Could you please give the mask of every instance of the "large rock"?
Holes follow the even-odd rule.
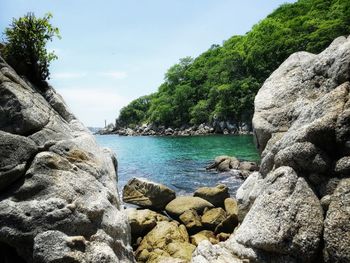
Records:
[[[188,263],[191,259],[192,253],[196,247],[189,243],[189,238],[188,234],[184,225],[179,225],[174,222],[167,222],[163,221],[157,223],[156,227],[152,230],[144,237],[139,246],[135,252],[137,260],[141,262],[159,262],[162,258],[167,257],[178,258],[184,260]]]
[[[208,166],[207,169],[214,169],[214,168],[221,172],[230,171],[228,170],[234,169],[238,169],[240,164],[239,160],[237,158],[224,155],[223,156],[219,156],[215,158],[214,163]]]
[[[342,180],[339,184],[337,188],[331,198],[325,221],[324,228],[325,258],[327,262],[350,262],[350,178]]]
[[[349,177],[350,131],[350,37],[339,37],[326,49],[318,55],[302,52],[298,52],[292,55],[267,79],[255,98],[255,110],[253,120],[254,134],[261,157],[259,173],[253,173],[236,193],[239,206],[239,219],[243,221],[239,228],[226,242],[213,246],[216,251],[220,250],[222,254],[233,254],[253,262],[350,262],[348,235],[349,209],[348,182],[340,180]],[[196,257],[212,258],[210,253],[202,253],[197,256],[198,248],[195,253]],[[327,217],[324,223],[324,213]],[[324,244],[324,254],[321,252]]]
[[[262,175],[258,172],[254,172],[249,176],[239,188],[237,191],[236,196],[238,204],[238,219],[241,223],[248,212],[255,200],[262,190],[262,185],[263,179]]]
[[[133,178],[124,186],[123,191],[123,200],[124,202],[137,205],[141,207],[148,208],[155,210],[163,210],[168,203],[176,197],[175,192],[169,188],[161,184],[149,181],[145,179],[137,178]]]
[[[220,206],[223,207],[224,205],[224,200],[229,197],[228,188],[228,187],[222,184],[220,184],[215,187],[202,187],[198,189],[194,192],[194,196],[196,196],[205,199],[216,207]]]
[[[264,191],[258,196],[249,212],[235,234],[235,240],[246,247],[265,252],[273,253],[276,259],[288,255],[299,262],[308,262],[312,261],[320,250],[323,226],[323,211],[320,203],[317,197],[303,178],[297,176],[293,169],[288,167],[281,167],[276,170],[267,176],[264,182]]]
[[[166,207],[165,209],[168,214],[175,217],[178,217],[186,211],[191,209],[195,210],[198,214],[202,214],[205,208],[213,208],[214,206],[210,203],[202,198],[189,196],[180,196],[171,201]]]
[[[130,244],[130,229],[125,215],[120,209],[120,202],[116,184],[116,159],[109,150],[99,147],[90,132],[70,113],[61,97],[50,87],[40,91],[29,82],[20,78],[0,57],[0,143],[1,147],[0,162],[0,255],[6,262],[20,262],[19,257],[29,262],[133,262],[134,260]]]

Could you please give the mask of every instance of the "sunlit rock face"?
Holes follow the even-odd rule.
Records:
[[[98,146],[89,131],[71,114],[60,95],[50,86],[44,92],[22,78],[0,58],[0,211],[0,258],[7,262],[69,262],[134,262],[130,241],[130,229],[125,215],[120,211],[120,202],[116,184],[116,160],[111,152]]]
[[[267,79],[255,98],[255,111],[253,121],[255,139],[262,158],[259,174],[252,174],[252,178],[238,190],[238,206],[246,208],[241,215],[242,224],[229,240],[213,247],[214,251],[223,251],[254,262],[350,262],[350,198],[349,193],[350,157],[350,37],[338,37],[328,48],[318,55],[302,52],[293,54]],[[197,249],[194,254],[198,258],[205,258],[206,254]]]

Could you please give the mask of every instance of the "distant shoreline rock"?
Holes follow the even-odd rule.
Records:
[[[115,134],[122,136],[186,136],[209,135],[213,134],[236,135],[241,135],[252,134],[252,129],[251,124],[245,123],[239,123],[241,124],[221,121],[223,122],[215,122],[211,125],[203,123],[204,124],[190,126],[186,125],[180,128],[174,128],[162,126],[157,126],[152,124],[146,125],[136,126],[134,129],[125,127],[114,129],[110,127],[98,131],[94,134],[102,135]]]

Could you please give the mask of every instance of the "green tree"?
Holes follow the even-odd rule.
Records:
[[[5,29],[5,45],[3,53],[5,58],[18,72],[20,74],[26,75],[30,80],[38,84],[49,78],[49,66],[51,61],[58,59],[54,52],[49,52],[46,47],[48,41],[52,41],[55,36],[60,38],[59,29],[51,25],[50,20],[52,18],[52,14],[48,13],[41,18],[37,18],[33,13],[27,13],[26,15],[17,19],[14,18],[10,27]]]

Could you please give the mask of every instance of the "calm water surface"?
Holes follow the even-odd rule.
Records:
[[[229,187],[231,194],[235,194],[236,190],[242,182],[241,180],[233,177],[226,173],[218,173],[214,171],[206,171],[205,167],[212,162],[215,157],[219,155],[226,155],[235,156],[240,159],[258,161],[259,157],[255,149],[252,136],[230,136],[226,135],[208,136],[180,137],[127,137],[115,135],[96,135],[96,139],[100,145],[111,148],[116,153],[118,161],[118,170],[119,180],[118,185],[120,190],[132,177],[141,177],[164,184],[176,191],[177,195],[186,194],[191,194],[198,188],[204,186],[214,186],[218,183],[224,183]]]

